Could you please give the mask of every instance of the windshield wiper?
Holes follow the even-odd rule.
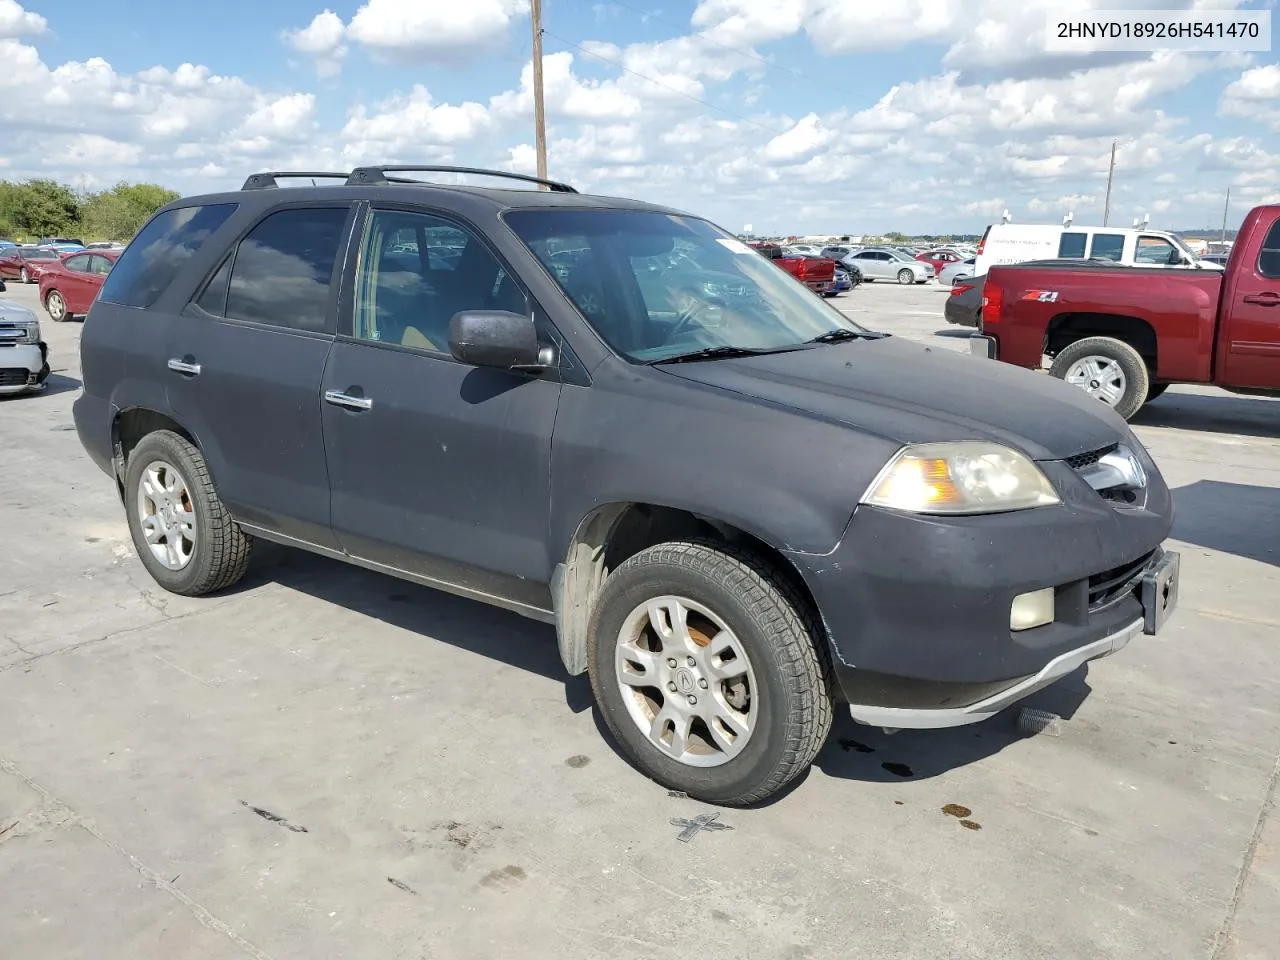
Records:
[[[871,331],[857,331],[846,328],[837,328],[806,341],[808,343],[834,343],[856,339],[877,339],[888,335]]]
[[[694,362],[719,359],[753,356],[784,352],[795,348],[790,347],[774,348],[750,348],[734,346],[714,346],[672,356],[649,361],[648,365],[671,363]]]

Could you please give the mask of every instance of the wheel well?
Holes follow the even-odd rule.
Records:
[[[781,552],[755,536],[731,524],[683,510],[645,503],[618,503],[601,506],[581,523],[563,561],[554,572],[552,587],[561,657],[571,675],[579,675],[587,670],[587,631],[595,600],[609,572],[648,547],[665,542],[694,539],[719,543],[752,553],[797,592],[816,611],[816,600],[796,568]]]
[[[158,412],[143,408],[132,408],[118,413],[112,425],[112,447],[117,486],[123,496],[124,471],[131,451],[146,435],[160,430],[168,430],[176,433],[194,444],[195,440],[189,432],[172,418]]]
[[[1129,344],[1143,357],[1151,371],[1155,372],[1157,360],[1157,338],[1152,326],[1142,319],[1119,315],[1084,313],[1058,315],[1052,319],[1046,332],[1044,351],[1049,357],[1054,357],[1073,342],[1090,337],[1109,337]]]

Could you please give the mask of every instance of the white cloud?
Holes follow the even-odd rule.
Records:
[[[504,40],[511,22],[528,14],[528,4],[519,0],[466,0],[462,2],[447,0],[368,0],[354,15],[347,28],[347,36],[375,55],[398,62],[455,61],[481,50],[494,48]]]
[[[1280,64],[1273,63],[1244,71],[1239,78],[1225,88],[1219,101],[1219,115],[1239,117],[1263,122],[1276,131],[1280,131]]]
[[[626,119],[638,116],[643,108],[639,97],[622,89],[620,81],[581,80],[573,71],[574,56],[566,51],[543,55],[544,106],[548,118],[593,121]],[[502,93],[492,98],[489,104],[494,113],[506,119],[533,116],[533,94],[532,63],[527,63],[522,70],[519,89]]]
[[[811,158],[817,152],[832,142],[836,135],[835,131],[825,126],[816,114],[810,113],[785,132],[775,137],[764,146],[763,155],[768,160],[779,164],[794,163]]]
[[[339,16],[327,8],[314,17],[305,28],[285,31],[281,38],[290,48],[313,59],[317,75],[322,78],[334,76],[341,71],[342,63],[348,52],[348,47],[345,42],[346,28]]]
[[[15,0],[0,0],[0,39],[10,39],[24,36],[44,34],[47,28],[47,21],[43,16],[26,10]]]
[[[353,159],[412,156],[415,150],[431,148],[436,157],[448,154],[446,148],[473,140],[490,128],[491,120],[487,109],[479,103],[469,102],[458,105],[437,103],[425,87],[418,85],[407,96],[394,98],[379,104],[372,112],[357,106],[341,131],[346,151]]]

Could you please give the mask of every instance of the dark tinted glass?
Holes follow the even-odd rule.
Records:
[[[348,212],[346,207],[288,209],[273,213],[256,226],[240,243],[232,265],[226,308],[226,317],[314,332],[326,331],[330,286]]]
[[[216,316],[225,316],[228,288],[231,269],[231,257],[227,256],[224,260],[197,299],[196,304],[205,311]]]
[[[1280,217],[1272,225],[1263,243],[1258,262],[1258,271],[1263,277],[1280,279]]]
[[[1078,232],[1068,233],[1064,232],[1061,236],[1058,254],[1058,258],[1084,258],[1086,249],[1087,234]]]
[[[1109,260],[1120,261],[1123,255],[1124,235],[1100,234],[1094,234],[1090,254],[1091,258],[1105,259]]]
[[[101,299],[126,306],[149,307],[158,299],[179,270],[213,232],[217,230],[235,211],[237,204],[227,203],[174,208],[157,215],[142,230],[126,249],[104,283],[100,295]]]

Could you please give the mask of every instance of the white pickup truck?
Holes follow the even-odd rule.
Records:
[[[0,299],[0,396],[42,389],[50,371],[47,361],[48,346],[42,341],[39,321],[31,310],[14,302]],[[0,279],[0,293],[5,290],[4,282]]]

